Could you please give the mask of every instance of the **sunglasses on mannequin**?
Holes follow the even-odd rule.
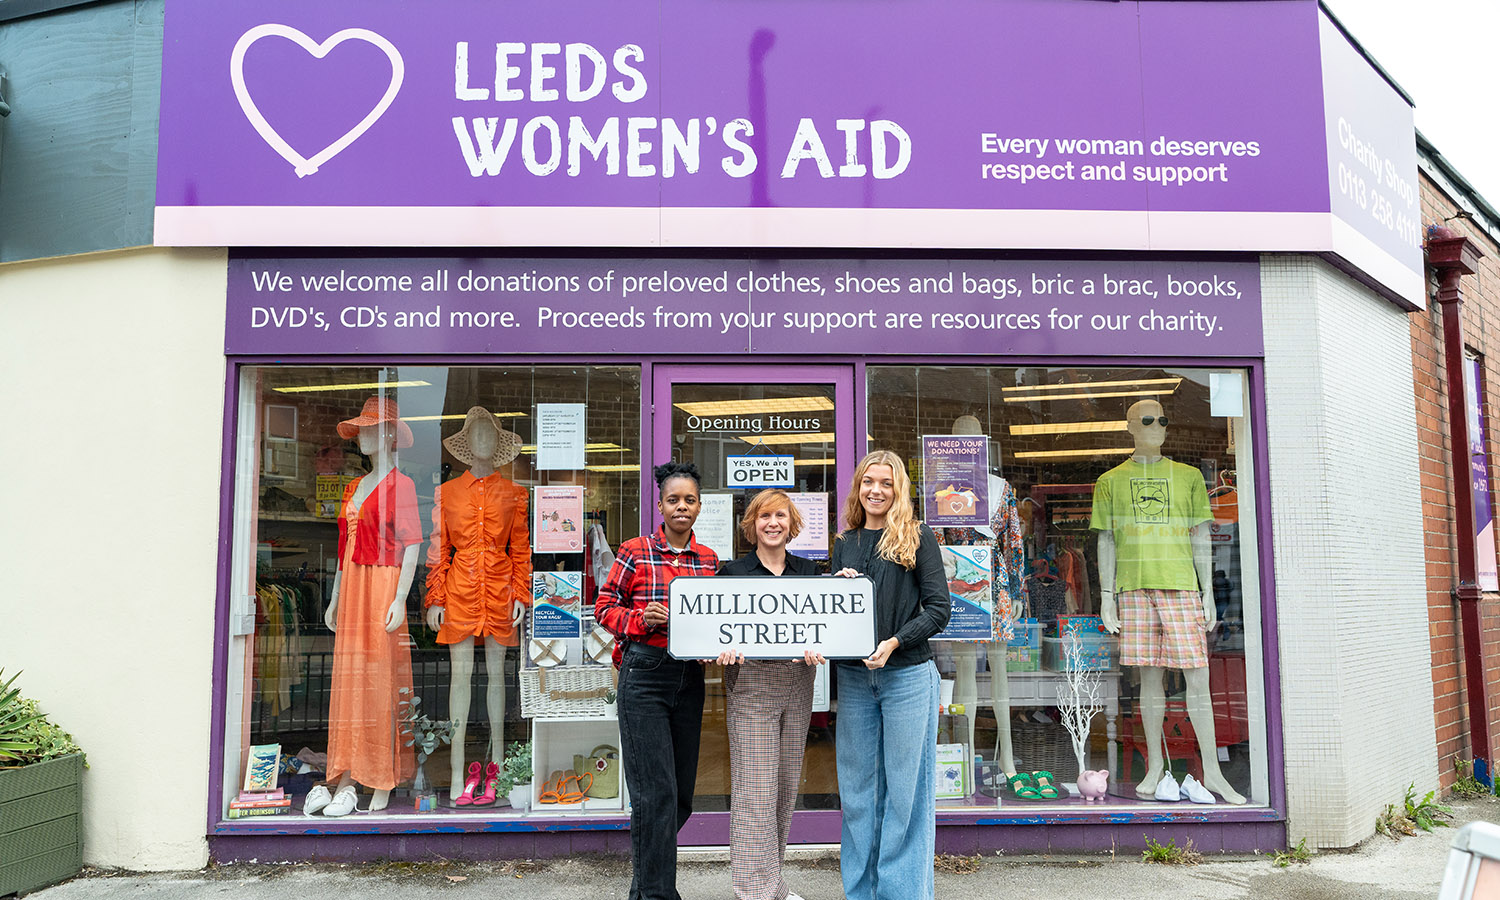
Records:
[[[1140,421],[1143,426],[1150,426],[1157,423],[1164,427],[1169,424],[1168,417],[1164,416],[1142,416]]]

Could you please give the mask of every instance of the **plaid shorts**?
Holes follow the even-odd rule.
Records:
[[[1169,590],[1133,590],[1116,595],[1121,625],[1120,664],[1125,665],[1189,669],[1206,667],[1208,663],[1203,612],[1199,593],[1195,591]]]

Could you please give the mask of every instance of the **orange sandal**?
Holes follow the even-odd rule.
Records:
[[[543,781],[538,798],[539,803],[550,804],[565,802],[562,798],[564,794],[564,786],[570,778],[577,778],[565,774],[562,770],[558,770]]]
[[[564,778],[559,790],[559,803],[582,803],[587,797],[587,791],[592,787],[593,775],[587,772],[582,775],[575,775]],[[565,791],[565,787],[570,780],[574,783],[575,791]],[[583,783],[584,778],[588,778],[588,784]]]

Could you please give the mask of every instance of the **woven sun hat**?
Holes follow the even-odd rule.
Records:
[[[360,428],[385,422],[395,422],[397,427],[397,448],[405,448],[411,446],[414,440],[412,431],[406,423],[401,421],[397,403],[394,399],[387,397],[373,396],[367,399],[360,415],[340,422],[337,426],[337,431],[341,438],[352,439],[357,436]]]
[[[520,436],[501,427],[492,413],[480,406],[474,406],[468,410],[461,430],[443,441],[449,453],[465,465],[472,465],[476,458],[469,440],[472,430],[477,427],[492,427],[498,435],[497,448],[491,460],[492,465],[498,468],[511,462],[519,455],[522,443]]]

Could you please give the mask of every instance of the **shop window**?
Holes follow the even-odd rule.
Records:
[[[337,791],[340,772],[349,771],[361,811],[385,804],[382,814],[492,817],[623,812],[609,652],[592,636],[592,595],[620,542],[638,534],[641,518],[641,382],[636,367],[317,367],[241,367],[231,630],[222,803],[227,818],[300,813],[309,801],[329,804],[308,823],[343,810]],[[528,744],[533,758],[530,794],[513,806],[504,793],[486,797],[488,764],[502,762],[517,744]],[[572,773],[576,754],[595,777],[559,782],[556,772]],[[278,792],[239,793],[266,785],[267,767],[275,767]],[[320,799],[314,787],[332,778],[332,790]],[[432,606],[443,608],[443,623],[434,630]]]
[[[1239,370],[1154,368],[880,366],[868,369],[869,446],[893,450],[908,461],[919,515],[927,493],[956,489],[937,467],[924,479],[923,436],[963,434],[987,436],[987,484],[978,490],[1001,513],[994,529],[940,528],[940,538],[950,545],[990,545],[997,561],[991,590],[967,596],[973,581],[955,572],[955,598],[1011,606],[1011,613],[991,617],[996,634],[984,641],[938,641],[938,663],[953,701],[939,739],[954,767],[954,784],[944,808],[1002,804],[1072,809],[1087,802],[1063,790],[1034,794],[1006,783],[1006,772],[1051,771],[1054,785],[1076,785],[1081,769],[1109,776],[1088,775],[1085,787],[1107,784],[1106,803],[1191,807],[1186,779],[1209,789],[1196,798],[1219,806],[1268,804],[1265,707],[1248,373]],[[1079,716],[1074,692],[1093,691],[1094,713]],[[1203,591],[1217,624],[1204,633]],[[1179,790],[1157,792],[1169,770]],[[1068,676],[1078,669],[1092,669],[1088,685]],[[1116,634],[1102,627],[1105,616],[1121,623]],[[1070,629],[1080,636],[1070,653]]]

